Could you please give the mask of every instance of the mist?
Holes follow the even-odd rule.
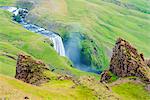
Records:
[[[79,69],[79,66],[81,62],[80,63],[81,56],[80,58],[81,47],[82,49],[81,44],[81,38],[80,33],[76,32],[72,33],[71,33],[68,40],[64,43],[65,47],[66,56],[73,62],[74,66],[78,66]]]
[[[75,33],[70,33],[68,40],[64,43],[66,55],[72,62],[74,67],[81,70],[88,72],[89,72],[99,73],[100,72],[90,66],[84,64],[84,63],[80,60],[84,58],[81,57],[82,43],[81,45],[82,39],[82,37],[79,32],[73,32]]]

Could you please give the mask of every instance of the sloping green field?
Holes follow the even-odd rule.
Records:
[[[149,96],[150,93],[145,90],[143,85],[139,84],[140,83],[127,82],[126,83],[120,84],[113,87],[112,86],[112,90],[122,97],[123,100],[129,100],[127,99],[134,100],[149,100],[150,98],[150,94]]]
[[[39,87],[30,85],[18,80],[0,75],[0,98],[2,98],[14,100],[22,100],[26,97],[27,97],[32,100],[54,100],[52,99],[59,100],[96,100],[96,97],[94,96],[94,92],[90,89],[85,86],[78,86],[75,88],[70,88],[75,85],[74,84],[73,82],[68,80],[60,81],[55,81],[55,80],[43,85]]]
[[[20,53],[24,53],[32,56],[38,59],[42,60],[52,68],[56,69],[57,70],[62,73],[67,73],[74,74],[79,76],[81,74],[85,74],[85,73],[71,67],[69,62],[66,58],[62,57],[60,57],[50,45],[49,42],[44,42],[44,41],[48,40],[44,37],[35,33],[30,32],[25,29],[20,25],[17,23],[12,21],[11,18],[11,14],[6,11],[0,10],[0,41],[0,64],[0,72],[5,74],[13,76],[15,73],[16,61],[11,58],[12,57],[16,59],[17,59],[17,55]],[[10,57],[7,56],[12,56]],[[8,69],[10,68],[11,70]]]
[[[101,57],[95,55],[92,53],[87,52],[87,55],[91,55],[91,57],[95,57],[89,60],[91,60],[98,65],[99,61],[103,67],[102,69],[106,68],[109,64],[109,59],[111,55],[113,45],[118,37],[124,38],[137,48],[139,52],[144,53],[144,56],[148,58],[150,57],[150,48],[147,43],[150,43],[150,14],[149,16],[150,8],[150,1],[144,0],[141,1],[137,0],[120,0],[118,5],[115,0],[55,0],[51,1],[47,0],[43,0],[39,2],[38,6],[33,7],[27,19],[28,20],[39,25],[57,32],[65,39],[67,34],[69,34],[72,32],[79,32],[87,36],[88,36],[89,40],[89,44],[87,49],[89,50],[93,50],[88,48],[93,48],[96,47],[99,56]],[[91,40],[95,42],[94,43],[90,43]],[[32,0],[33,2],[36,0]]]
[[[78,32],[88,37],[86,45],[87,51],[92,49],[90,48],[96,48],[99,54],[95,55],[91,54],[93,63],[99,63],[103,66],[102,70],[106,69],[109,64],[109,60],[115,41],[118,37],[122,37],[134,45],[138,50],[140,52],[144,53],[144,56],[148,58],[150,57],[150,14],[149,16],[150,8],[150,1],[146,0],[122,0],[118,3],[114,2],[117,0],[37,0],[30,0],[34,4],[32,9],[27,19],[27,20],[37,24],[53,31],[57,32],[65,39],[67,35],[73,32]],[[97,92],[102,92],[108,95],[110,93],[103,88],[107,88],[95,81],[100,85],[89,85],[89,87],[85,87],[84,85],[89,84],[94,84],[91,82],[85,82],[86,84],[81,85],[74,89],[70,88],[75,84],[71,81],[66,81],[52,80],[51,82],[40,87],[37,87],[23,83],[13,78],[7,77],[5,75],[9,76],[14,77],[15,73],[17,55],[20,53],[24,53],[30,55],[35,58],[41,60],[47,64],[52,69],[54,68],[57,73],[64,73],[73,74],[77,76],[88,75],[94,75],[98,80],[99,75],[83,72],[74,68],[72,68],[67,58],[60,57],[50,45],[46,38],[38,34],[30,32],[17,23],[11,20],[13,16],[8,12],[0,9],[0,75],[0,95],[0,99],[4,96],[7,98],[16,98],[21,99],[26,96],[35,99],[40,98],[45,100],[49,99],[58,98],[58,100],[62,99],[66,99],[70,100],[70,98],[77,100],[88,100],[97,99],[94,94],[92,89],[95,88]],[[136,100],[140,98],[140,100],[149,100],[149,92],[144,89],[145,87],[140,84],[138,85],[134,83],[125,83],[112,87],[112,93],[116,93],[121,99],[126,100],[130,97],[130,100]],[[15,0],[0,0],[0,6],[16,6]],[[22,5],[16,5],[21,7]],[[88,56],[89,52],[87,52]],[[103,98],[104,100],[107,98]]]

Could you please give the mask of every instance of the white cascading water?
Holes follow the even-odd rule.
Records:
[[[80,62],[80,56],[81,48],[79,48],[80,46],[80,34],[78,33],[71,33],[69,39],[65,44],[65,48],[64,49],[64,45],[61,37],[57,34],[55,32],[49,31],[36,25],[25,22],[26,21],[22,18],[21,18],[19,23],[25,27],[23,28],[25,28],[30,31],[36,33],[41,34],[48,38],[53,42],[54,46],[54,48],[59,55],[62,56],[66,56],[72,61],[76,68],[78,68],[78,69],[90,72],[100,73],[95,70],[96,69],[91,69],[91,67],[89,66],[85,66],[87,65],[82,64],[82,62]],[[25,11],[26,13],[22,15],[24,16],[29,12],[25,9],[13,7],[9,7],[3,6],[5,7],[0,7],[0,8],[8,11],[13,13],[15,16],[19,15],[20,10],[21,11]],[[66,52],[65,54],[65,50],[66,48]]]
[[[61,56],[65,56],[65,51],[64,46],[62,40],[62,38],[58,35],[53,32],[49,31],[47,31],[47,30],[36,25],[27,23],[22,19],[20,20],[23,21],[19,23],[21,24],[27,29],[33,32],[41,34],[47,37],[53,42],[54,46],[54,48],[59,55]],[[16,7],[0,7],[1,8],[10,12],[12,12],[16,17],[18,15],[20,10],[26,10],[24,9],[20,9],[22,8],[17,9]]]
[[[50,41],[51,39],[54,45],[54,49],[60,54],[58,55],[65,56],[65,51],[64,46],[62,40],[63,39],[59,36],[55,34],[52,34],[55,36],[49,37],[50,39]]]

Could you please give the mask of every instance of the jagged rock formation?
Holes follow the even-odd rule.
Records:
[[[118,76],[118,77],[122,77],[135,76],[139,77],[144,81],[150,83],[150,69],[145,63],[144,57],[143,54],[138,54],[138,51],[133,47],[126,41],[120,38],[117,41],[115,46],[113,50],[113,54],[110,62],[110,66],[109,71]],[[106,75],[104,77],[101,78],[101,81],[106,76],[108,75]],[[105,72],[105,74],[106,74],[108,73]]]
[[[49,75],[48,77],[47,74],[49,71],[49,70],[43,62],[35,60],[31,57],[23,54],[19,54],[17,62],[16,73],[15,78],[23,81],[27,83],[29,83],[35,85],[40,85],[42,83],[48,82],[50,79]]]

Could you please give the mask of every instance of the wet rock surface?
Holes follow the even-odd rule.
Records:
[[[48,82],[50,80],[50,76],[47,76],[46,74],[49,70],[43,62],[36,60],[35,60],[31,57],[23,54],[19,54],[17,62],[16,73],[15,78],[23,81],[27,83],[29,83],[35,85],[39,85],[43,83]]]
[[[122,77],[135,76],[139,77],[144,81],[147,83],[150,83],[150,69],[145,62],[143,54],[139,54],[137,50],[126,41],[120,38],[117,41],[115,46],[113,50],[112,58],[111,58],[109,71],[118,76],[118,77]],[[107,75],[104,75],[108,73],[105,72],[102,77],[101,80],[103,79],[107,79]]]

